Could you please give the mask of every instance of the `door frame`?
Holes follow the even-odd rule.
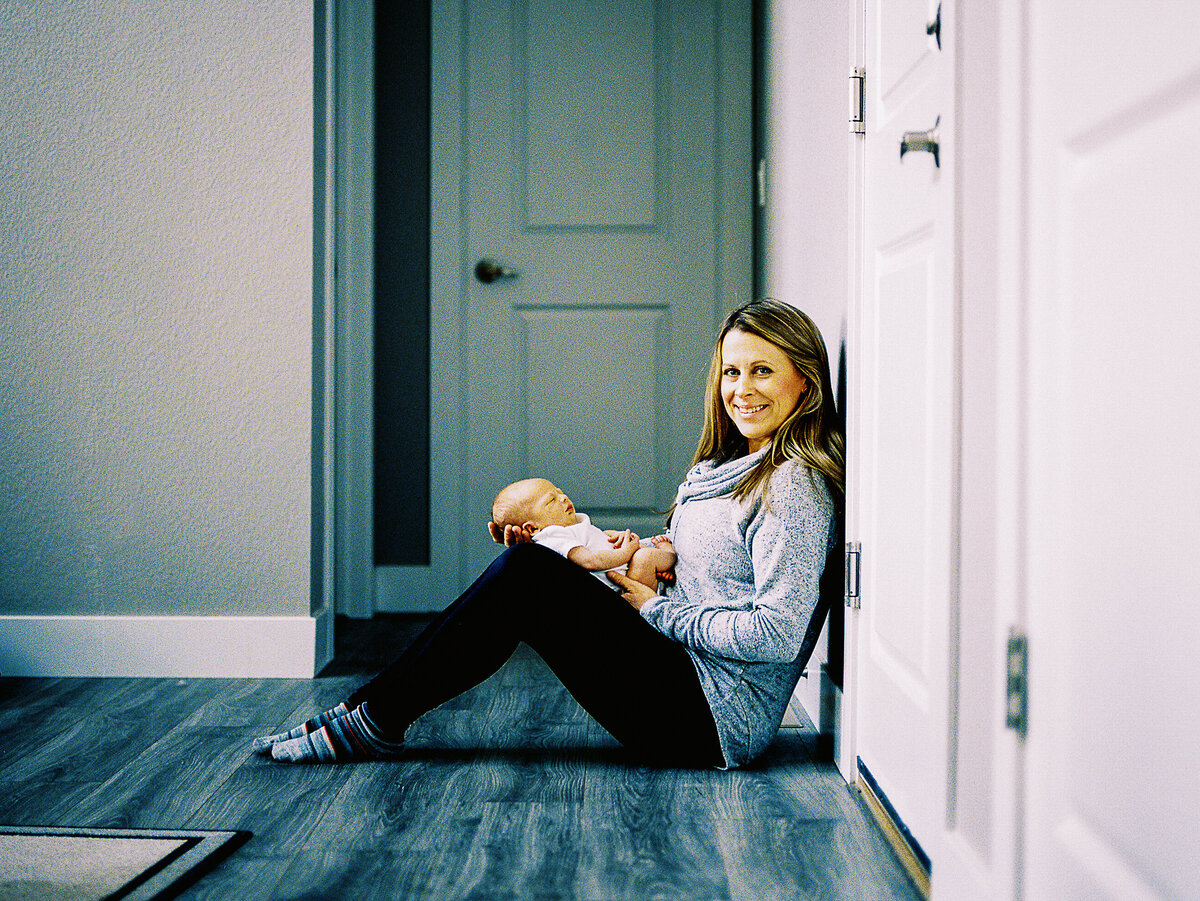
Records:
[[[374,250],[374,1],[327,0],[332,60],[333,189],[331,226],[326,241],[333,241],[332,308],[326,315],[325,406],[329,412],[324,429],[330,453],[325,464],[333,521],[325,527],[327,541],[333,546],[325,555],[332,563],[332,592],[335,613],[364,619],[374,614],[373,434]]]
[[[313,148],[313,301],[311,472],[310,613],[316,622],[314,674],[333,658],[336,602],[336,484],[335,459],[337,413],[334,372],[337,298],[336,288],[337,208],[337,181],[338,139],[336,126],[337,48],[336,9],[332,1],[315,3],[313,26],[314,71]]]

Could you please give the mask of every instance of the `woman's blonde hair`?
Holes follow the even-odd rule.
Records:
[[[706,388],[704,425],[693,462],[712,461],[719,465],[748,453],[748,440],[741,435],[725,410],[721,394],[723,342],[728,333],[735,330],[755,335],[779,347],[808,383],[792,414],[779,426],[763,459],[750,471],[734,491],[734,498],[745,500],[762,496],[772,475],[783,462],[796,459],[822,474],[837,504],[844,497],[845,469],[845,441],[834,404],[827,351],[822,336],[812,320],[797,308],[773,299],[761,299],[742,306],[727,317],[717,337]]]

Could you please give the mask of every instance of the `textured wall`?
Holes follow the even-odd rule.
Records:
[[[181,614],[305,614],[309,613],[309,579],[312,322],[313,11],[304,2],[0,0],[0,577],[0,613]]]

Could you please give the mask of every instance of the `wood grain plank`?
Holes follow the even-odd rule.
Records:
[[[264,901],[279,901],[283,899],[304,897],[301,886],[283,884],[284,874],[297,863],[294,856],[264,853],[264,845],[254,836],[248,843],[223,860],[210,872],[177,896],[178,901]]]
[[[584,827],[578,888],[581,899],[639,899],[672,898],[728,899],[729,891],[722,857],[715,840],[716,825],[709,806],[696,803],[696,783],[710,777],[705,771],[641,767],[618,761],[590,761],[582,812]]]
[[[422,867],[405,852],[387,850],[348,852],[331,850],[306,852],[293,858],[277,888],[279,899],[354,899],[358,901],[394,901],[405,898],[435,898],[439,901],[457,901],[462,897],[442,891],[445,881],[434,882],[440,887],[431,892],[424,891],[418,878]],[[452,874],[444,873],[443,880]]]
[[[110,686],[118,690],[109,700],[94,707],[79,707],[69,704],[43,714],[58,728],[53,734],[36,733],[39,740],[24,747],[0,768],[0,780],[7,782],[76,779],[83,781],[102,781],[124,766],[146,748],[147,736],[158,737],[159,731],[175,726],[203,703],[205,688],[197,684],[178,685],[160,680],[142,680],[136,685]],[[37,727],[30,723],[30,733]]]
[[[437,886],[426,886],[456,898],[511,898],[566,899],[576,897],[576,878],[581,848],[581,806],[577,804],[509,803],[482,804],[482,814],[471,845],[466,851],[462,866],[453,871],[453,878]]]
[[[89,795],[79,800],[69,815],[73,824],[125,828],[178,825],[185,822],[253,755],[249,746],[251,727],[261,725],[262,705],[282,701],[293,703],[297,694],[310,694],[308,680],[285,681],[245,680],[178,680],[162,689],[174,691],[175,710],[186,709],[197,696],[203,699],[191,713],[148,744]],[[164,721],[161,713],[153,718],[155,725]]]
[[[309,847],[311,834],[317,829],[328,808],[336,802],[342,789],[354,773],[355,766],[312,765],[302,766],[282,764],[256,756],[247,760],[183,822],[188,828],[207,829],[243,829],[254,833],[256,846],[278,856],[291,856]]]
[[[250,751],[243,743],[241,730],[180,726],[152,744],[73,807],[68,816],[69,824],[109,828],[167,828],[184,823],[245,763]]]
[[[719,836],[733,901],[789,901],[793,899],[811,899],[815,901],[841,901],[848,898],[864,901],[918,901],[921,897],[897,867],[872,866],[870,857],[857,857],[846,852],[849,830],[846,823],[838,820],[805,820],[774,818],[722,820]]]

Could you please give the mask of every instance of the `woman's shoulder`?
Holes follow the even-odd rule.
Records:
[[[801,460],[789,459],[780,464],[772,475],[767,490],[767,499],[772,508],[778,507],[777,514],[785,515],[789,512],[797,513],[816,510],[825,515],[832,515],[834,508],[833,500],[823,474]]]

